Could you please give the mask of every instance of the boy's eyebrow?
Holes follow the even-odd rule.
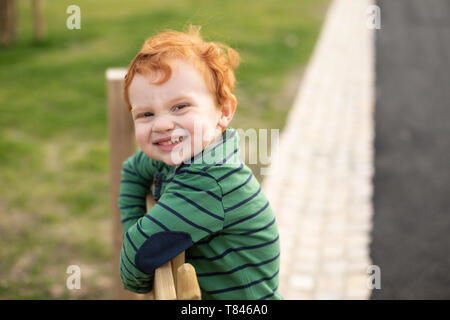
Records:
[[[184,99],[188,100],[192,100],[193,99],[191,96],[187,95],[183,95],[179,96],[170,100],[171,101],[167,102],[167,105],[171,105],[176,102],[180,100],[184,100]],[[145,110],[151,107],[150,105],[146,106],[138,106],[132,107],[132,112],[138,112],[142,110]]]

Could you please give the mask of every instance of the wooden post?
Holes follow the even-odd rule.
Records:
[[[160,267],[155,270],[153,292],[154,290],[154,296],[156,300],[177,300],[177,296],[172,271],[171,260]]]
[[[35,40],[42,40],[44,36],[44,28],[42,14],[42,1],[40,0],[32,0],[33,21],[34,27],[34,36]]]
[[[178,277],[177,286],[177,292],[178,300],[201,300],[201,292],[196,275],[195,269],[190,263],[185,263],[177,269],[177,279]]]
[[[135,152],[135,143],[133,122],[130,114],[126,107],[123,96],[124,77],[126,73],[126,69],[108,69],[106,73],[107,83],[108,119],[109,140],[110,150],[110,186],[111,204],[113,227],[114,273],[114,278],[116,289],[116,295],[118,299],[135,299],[136,295],[123,289],[118,268],[122,243],[122,228],[120,218],[120,211],[118,207],[118,200],[121,176],[122,163]]]
[[[178,275],[178,271],[177,273],[178,268],[184,264],[185,262],[185,253],[183,250],[183,252],[179,254],[179,255],[172,259],[171,264],[172,262],[172,272],[174,280],[175,286],[176,284],[176,289],[177,289]],[[179,294],[177,290],[177,296]]]
[[[6,46],[16,38],[16,19],[15,0],[0,0],[0,31],[1,33],[0,38],[0,42],[2,46]]]

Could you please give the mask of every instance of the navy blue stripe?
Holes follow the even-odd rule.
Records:
[[[222,165],[227,162],[229,158],[231,158],[234,154],[238,152],[239,148],[238,146],[234,151],[227,156],[225,157],[227,158],[223,159],[219,162],[213,165],[209,165],[202,168],[203,171],[205,171],[212,166],[218,166]]]
[[[176,211],[168,206],[162,203],[160,202],[162,201],[159,201],[155,203],[158,205],[159,205],[167,210],[182,220],[194,227],[198,229],[206,232],[210,234],[214,233],[212,231],[208,229],[198,225],[187,219],[180,214]]]
[[[147,215],[143,216],[159,226],[165,231],[170,231],[167,227],[160,222],[154,218],[147,214]]]
[[[148,170],[150,170],[148,166],[144,166],[145,171],[150,178],[152,179],[154,178],[152,178],[153,176],[153,175],[151,171]],[[150,158],[147,157],[147,165],[149,162]],[[153,168],[156,169],[158,168]]]
[[[275,217],[270,223],[265,226],[261,228],[242,233],[232,233],[220,232],[216,233],[208,238],[208,239],[196,242],[197,245],[202,244],[207,244],[217,237],[219,236],[234,235],[249,235],[263,230],[269,227],[273,224],[275,223]]]
[[[121,220],[122,223],[124,223],[130,220],[137,219],[141,218],[143,216],[141,215],[137,216],[134,216],[128,217],[124,219]]]
[[[235,154],[239,151],[239,147],[237,147],[233,152],[224,159],[225,160],[220,163],[216,164],[216,166],[219,166],[225,163]]]
[[[122,198],[133,198],[143,200],[145,200],[145,196],[140,196],[129,194],[119,194],[119,197]]]
[[[127,284],[127,286],[132,288],[138,291],[141,291],[141,289],[149,289],[149,286],[147,285],[143,287],[139,286],[136,286],[131,284]]]
[[[262,190],[260,185],[258,191],[254,194],[248,198],[237,204],[229,208],[224,209],[225,213],[226,212],[236,209],[238,207],[243,205],[248,202],[255,197],[256,197],[261,190]]]
[[[230,193],[231,193],[236,190],[240,188],[246,184],[250,181],[253,175],[253,173],[250,173],[249,176],[245,182],[229,191],[223,194],[223,198],[224,197]]]
[[[133,181],[129,180],[121,180],[120,184],[121,183],[127,183],[136,184],[146,188],[148,188],[148,186],[140,182]]]
[[[138,170],[138,163],[140,163],[141,158],[143,154],[142,150],[138,151],[138,155],[134,157],[134,169],[137,176],[144,180],[148,180],[142,176]]]
[[[197,155],[194,157],[194,161],[200,157],[202,155],[203,155],[207,154],[211,152],[231,139],[235,136],[237,131],[234,130],[225,140],[223,139],[219,142],[213,147],[207,150],[207,152],[202,152]]]
[[[125,265],[126,264],[121,264],[120,269],[123,272],[122,268],[123,266],[128,273],[129,274],[135,279],[140,280],[149,280],[148,278],[144,278],[135,276]],[[135,282],[135,280],[128,278],[126,279],[130,281],[132,282]]]
[[[136,269],[138,270],[137,266],[134,264],[128,256],[126,252],[126,250],[124,246],[123,247],[123,253],[124,253],[126,258],[131,265]]]
[[[190,163],[184,163],[187,168],[199,158],[206,155],[214,150],[218,147],[222,145],[226,142],[233,138],[236,134],[237,132],[238,131],[234,130],[232,132],[224,141],[223,137],[222,140],[215,145],[214,147],[210,147],[209,149],[204,150],[196,155],[190,159]]]
[[[231,274],[240,270],[244,269],[248,267],[258,267],[272,262],[276,260],[280,255],[279,252],[276,256],[270,259],[263,261],[259,263],[251,263],[242,265],[228,271],[221,272],[203,273],[199,273],[198,272],[197,277],[204,277],[222,275]]]
[[[231,135],[226,136],[226,139],[225,140],[221,139],[223,140],[217,144],[212,150],[211,148],[211,151],[216,149],[218,146],[222,145],[226,142],[230,141],[236,134],[238,132],[235,130],[233,131],[232,131]]]
[[[201,192],[202,191],[206,192],[210,195],[216,199],[220,201],[222,201],[222,198],[218,196],[212,192],[208,190],[207,191],[196,188],[188,185],[176,180],[171,181],[177,184],[191,189],[197,191]]]
[[[120,268],[120,274],[121,272],[120,276],[122,280],[125,284],[126,281],[128,286],[129,284],[130,283],[134,283],[137,281],[133,279],[126,276],[126,275],[122,268]],[[133,287],[135,286],[133,285],[132,285]]]
[[[204,191],[213,197],[220,201],[222,201],[222,198],[218,196],[212,192],[208,190],[209,191]]]
[[[138,249],[137,248],[132,241],[127,231],[126,233],[126,237],[136,252],[137,252]]]
[[[270,223],[263,227],[258,229],[248,231],[248,232],[242,233],[239,235],[250,235],[250,234],[258,232],[263,230],[269,227],[275,223],[275,217]]]
[[[148,239],[150,237],[144,233],[139,223],[141,221],[137,221],[136,226],[137,226],[137,230],[146,238]]]
[[[121,274],[122,281],[124,277],[126,281],[131,282],[135,282],[135,280],[130,278],[126,276],[124,271],[122,267],[121,265],[120,268],[119,267]],[[128,272],[132,277],[133,275],[129,273],[129,270]]]
[[[182,162],[176,169],[175,171],[180,170],[184,167],[185,167],[189,166],[184,162]]]
[[[185,184],[177,180],[173,180],[175,176],[170,179],[161,181],[167,183],[173,182],[177,184],[191,189],[197,191],[203,191],[207,193],[216,199],[220,201],[223,199],[212,192],[208,190],[202,190]],[[208,177],[213,178],[209,174]]]
[[[232,287],[227,288],[218,290],[207,291],[207,293],[212,294],[216,294],[223,293],[236,290],[245,289],[260,283],[264,281],[268,281],[273,279],[279,272],[278,270],[271,276],[262,278],[245,285]]]
[[[195,243],[196,245],[207,244],[217,237],[220,236],[224,235],[228,235],[227,233],[219,232],[216,233],[208,237],[208,239],[200,241],[199,241]]]
[[[264,300],[274,295],[278,288],[278,286],[276,286],[272,291],[272,293],[262,297],[256,300]]]
[[[230,140],[236,135],[237,131],[235,130],[233,130],[231,134],[231,135],[226,136],[226,139],[224,140],[222,139],[221,145],[222,144]],[[215,145],[214,149],[220,145],[220,144],[216,146]]]
[[[186,167],[187,167],[191,166],[193,162],[195,162],[198,158],[202,157],[205,153],[204,154],[204,150],[203,150],[196,155],[190,159],[190,163],[186,163]]]
[[[165,182],[172,182],[177,184],[191,189],[197,191],[204,191],[200,189],[183,183],[177,180],[170,179],[172,180],[168,180]]]
[[[242,169],[243,168],[243,164],[241,161],[240,167],[229,172],[223,176],[217,179],[217,181],[220,181]]]
[[[135,277],[133,273],[126,267],[125,263],[121,263],[120,266],[121,269],[122,265],[128,273],[132,276]]]
[[[279,238],[279,236],[278,235],[275,239],[271,240],[271,241],[256,245],[234,248],[230,248],[226,250],[221,254],[213,257],[196,256],[192,256],[186,257],[189,259],[205,259],[209,261],[214,261],[223,257],[232,252],[236,252],[246,250],[255,249],[270,245],[276,242]]]
[[[253,214],[250,215],[242,219],[225,226],[224,226],[223,230],[224,229],[231,227],[235,225],[243,222],[252,218],[256,216],[266,209],[269,205],[269,204],[268,200],[265,205],[263,207]]]
[[[136,177],[140,177],[138,175],[131,171],[125,168],[123,168],[122,171],[132,175]]]
[[[224,144],[224,143],[229,141],[236,135],[237,131],[235,130],[233,130],[231,134],[231,135],[226,136],[225,134],[225,140],[221,139],[223,140],[217,144],[217,145],[212,148],[214,149],[211,149],[211,151],[215,149],[219,146]]]
[[[214,218],[219,220],[224,221],[224,218],[213,213],[197,204],[193,201],[188,198],[177,192],[173,192],[173,194],[179,198],[180,198],[194,206],[203,212]]]
[[[176,174],[183,173],[187,173],[191,174],[204,176],[210,178],[214,179],[215,181],[215,178],[208,174],[203,172],[198,172],[187,170],[181,170]]]

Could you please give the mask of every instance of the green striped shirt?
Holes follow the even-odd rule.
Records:
[[[125,289],[138,293],[145,293],[151,290],[154,270],[182,252],[186,250],[186,262],[191,263],[196,271],[203,299],[283,299],[278,292],[279,265],[280,257],[279,237],[274,215],[262,188],[250,169],[239,159],[239,136],[235,129],[227,128],[221,140],[208,146],[194,157],[178,166],[170,166],[162,162],[151,159],[139,150],[123,163],[119,202],[123,231],[123,244],[120,260],[120,274]],[[144,201],[151,187],[157,203],[147,212]]]

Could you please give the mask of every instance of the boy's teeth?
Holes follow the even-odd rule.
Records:
[[[176,143],[179,141],[182,141],[182,137],[181,137],[177,138],[177,139],[164,142],[161,142],[158,144],[163,145],[168,145]]]

